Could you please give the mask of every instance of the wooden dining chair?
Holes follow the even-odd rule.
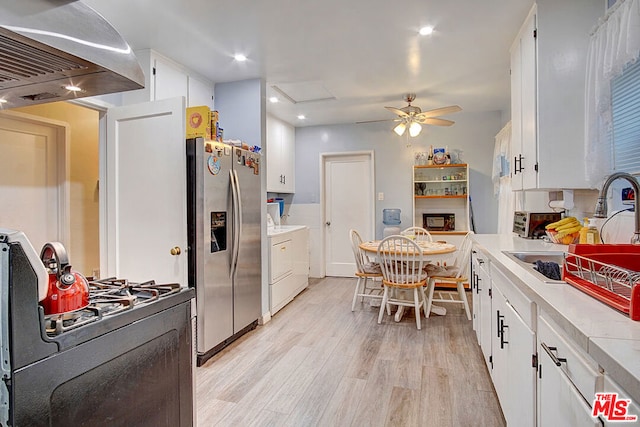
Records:
[[[426,316],[428,319],[431,309],[432,303],[450,303],[463,304],[467,318],[471,321],[471,316],[469,306],[464,287],[464,283],[468,283],[469,281],[470,256],[472,243],[471,236],[474,232],[469,232],[464,238],[456,252],[456,256],[453,265],[449,266],[439,266],[435,271],[426,269],[429,276],[427,290]],[[456,285],[457,293],[457,299],[455,293],[439,291],[435,291],[436,283],[452,283]]]
[[[415,237],[415,241],[424,241],[433,242],[433,238],[429,231],[421,227],[410,227],[401,231],[401,235],[412,238]]]
[[[417,243],[408,237],[396,235],[387,237],[380,242],[377,252],[378,258],[382,272],[382,281],[384,288],[383,296],[378,318],[378,325],[382,322],[385,309],[390,313],[390,305],[409,307],[414,307],[417,329],[421,329],[421,319],[420,308],[426,309],[425,289],[427,277],[423,269],[423,251]],[[402,290],[413,291],[413,300],[401,298],[405,292],[393,292]]]
[[[381,282],[375,280],[383,278],[379,264],[370,260],[364,251],[359,247],[362,242],[362,238],[356,230],[350,229],[349,234],[356,263],[356,272],[355,274],[358,278],[355,288],[352,304],[352,311],[354,311],[356,303],[358,297],[361,297],[361,303],[365,298],[376,299],[382,299],[382,290]],[[371,284],[368,287],[367,283]]]

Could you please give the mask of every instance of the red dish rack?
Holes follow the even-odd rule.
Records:
[[[570,244],[563,265],[563,280],[591,296],[612,307],[628,315],[634,321],[640,321],[640,245],[620,244],[587,245],[582,244]]]

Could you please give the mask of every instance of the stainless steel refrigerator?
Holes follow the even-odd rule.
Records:
[[[261,204],[260,155],[243,149],[216,142],[196,138],[186,140],[187,168],[188,236],[189,234],[188,264],[189,286],[196,288],[198,366],[238,337],[255,327],[261,311]]]

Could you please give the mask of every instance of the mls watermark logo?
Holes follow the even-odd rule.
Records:
[[[630,399],[626,399],[618,398],[618,393],[597,393],[593,403],[592,417],[602,416],[606,420],[612,422],[614,421],[627,422],[637,421],[637,415],[628,414],[628,407],[631,401]]]

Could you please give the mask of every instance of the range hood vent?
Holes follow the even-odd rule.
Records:
[[[0,7],[0,100],[0,108],[9,108],[144,88],[144,75],[130,47],[111,25],[95,11],[79,1],[49,0],[32,0],[16,2],[1,2]],[[68,90],[67,86],[77,86],[80,90]]]

